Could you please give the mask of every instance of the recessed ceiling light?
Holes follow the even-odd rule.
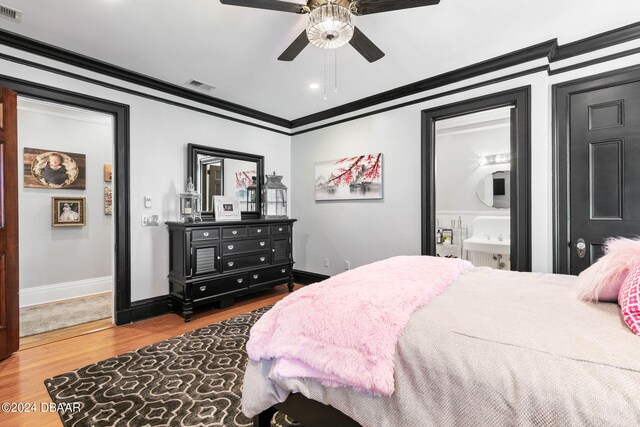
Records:
[[[320,85],[316,83],[313,83],[309,85],[309,88],[315,90],[320,88]]]

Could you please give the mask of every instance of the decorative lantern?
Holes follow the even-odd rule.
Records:
[[[179,208],[179,214],[180,212],[179,220],[185,222],[192,222],[201,221],[201,195],[196,191],[191,177],[189,177],[186,187],[186,192],[180,193]]]
[[[287,219],[287,188],[281,181],[283,176],[276,175],[275,170],[272,175],[266,175],[267,180],[262,189],[262,217],[266,219]]]
[[[256,207],[256,199],[257,193],[256,176],[251,176],[252,182],[246,189],[247,197],[246,201],[247,211],[253,212],[257,210]]]

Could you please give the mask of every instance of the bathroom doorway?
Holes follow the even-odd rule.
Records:
[[[436,256],[461,258],[471,261],[475,267],[486,266],[498,269],[510,270],[510,173],[511,163],[510,136],[510,121],[512,105],[443,119],[436,121],[436,252]]]
[[[529,87],[423,111],[423,183],[422,194],[423,199],[422,254],[467,259],[475,265],[507,270],[531,271],[530,239],[529,108]]]

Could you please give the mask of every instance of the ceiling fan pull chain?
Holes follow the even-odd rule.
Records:
[[[338,54],[337,49],[334,49],[334,93],[338,93]]]
[[[326,100],[327,98],[327,52],[325,49],[324,54],[324,75],[323,94],[323,99]]]

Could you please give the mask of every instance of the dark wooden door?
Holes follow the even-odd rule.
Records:
[[[0,359],[4,359],[17,350],[19,345],[18,316],[18,195],[18,180],[17,131],[17,116],[16,93],[8,89],[0,87]]]
[[[220,165],[216,165],[211,168],[212,172],[211,173],[211,184],[210,184],[212,191],[210,194],[215,195],[222,195],[224,194],[222,186],[222,169]],[[213,206],[212,209],[213,211]]]
[[[603,255],[603,243],[607,238],[619,236],[629,237],[640,235],[640,81],[571,95],[570,104],[570,202],[570,274],[578,274]]]

